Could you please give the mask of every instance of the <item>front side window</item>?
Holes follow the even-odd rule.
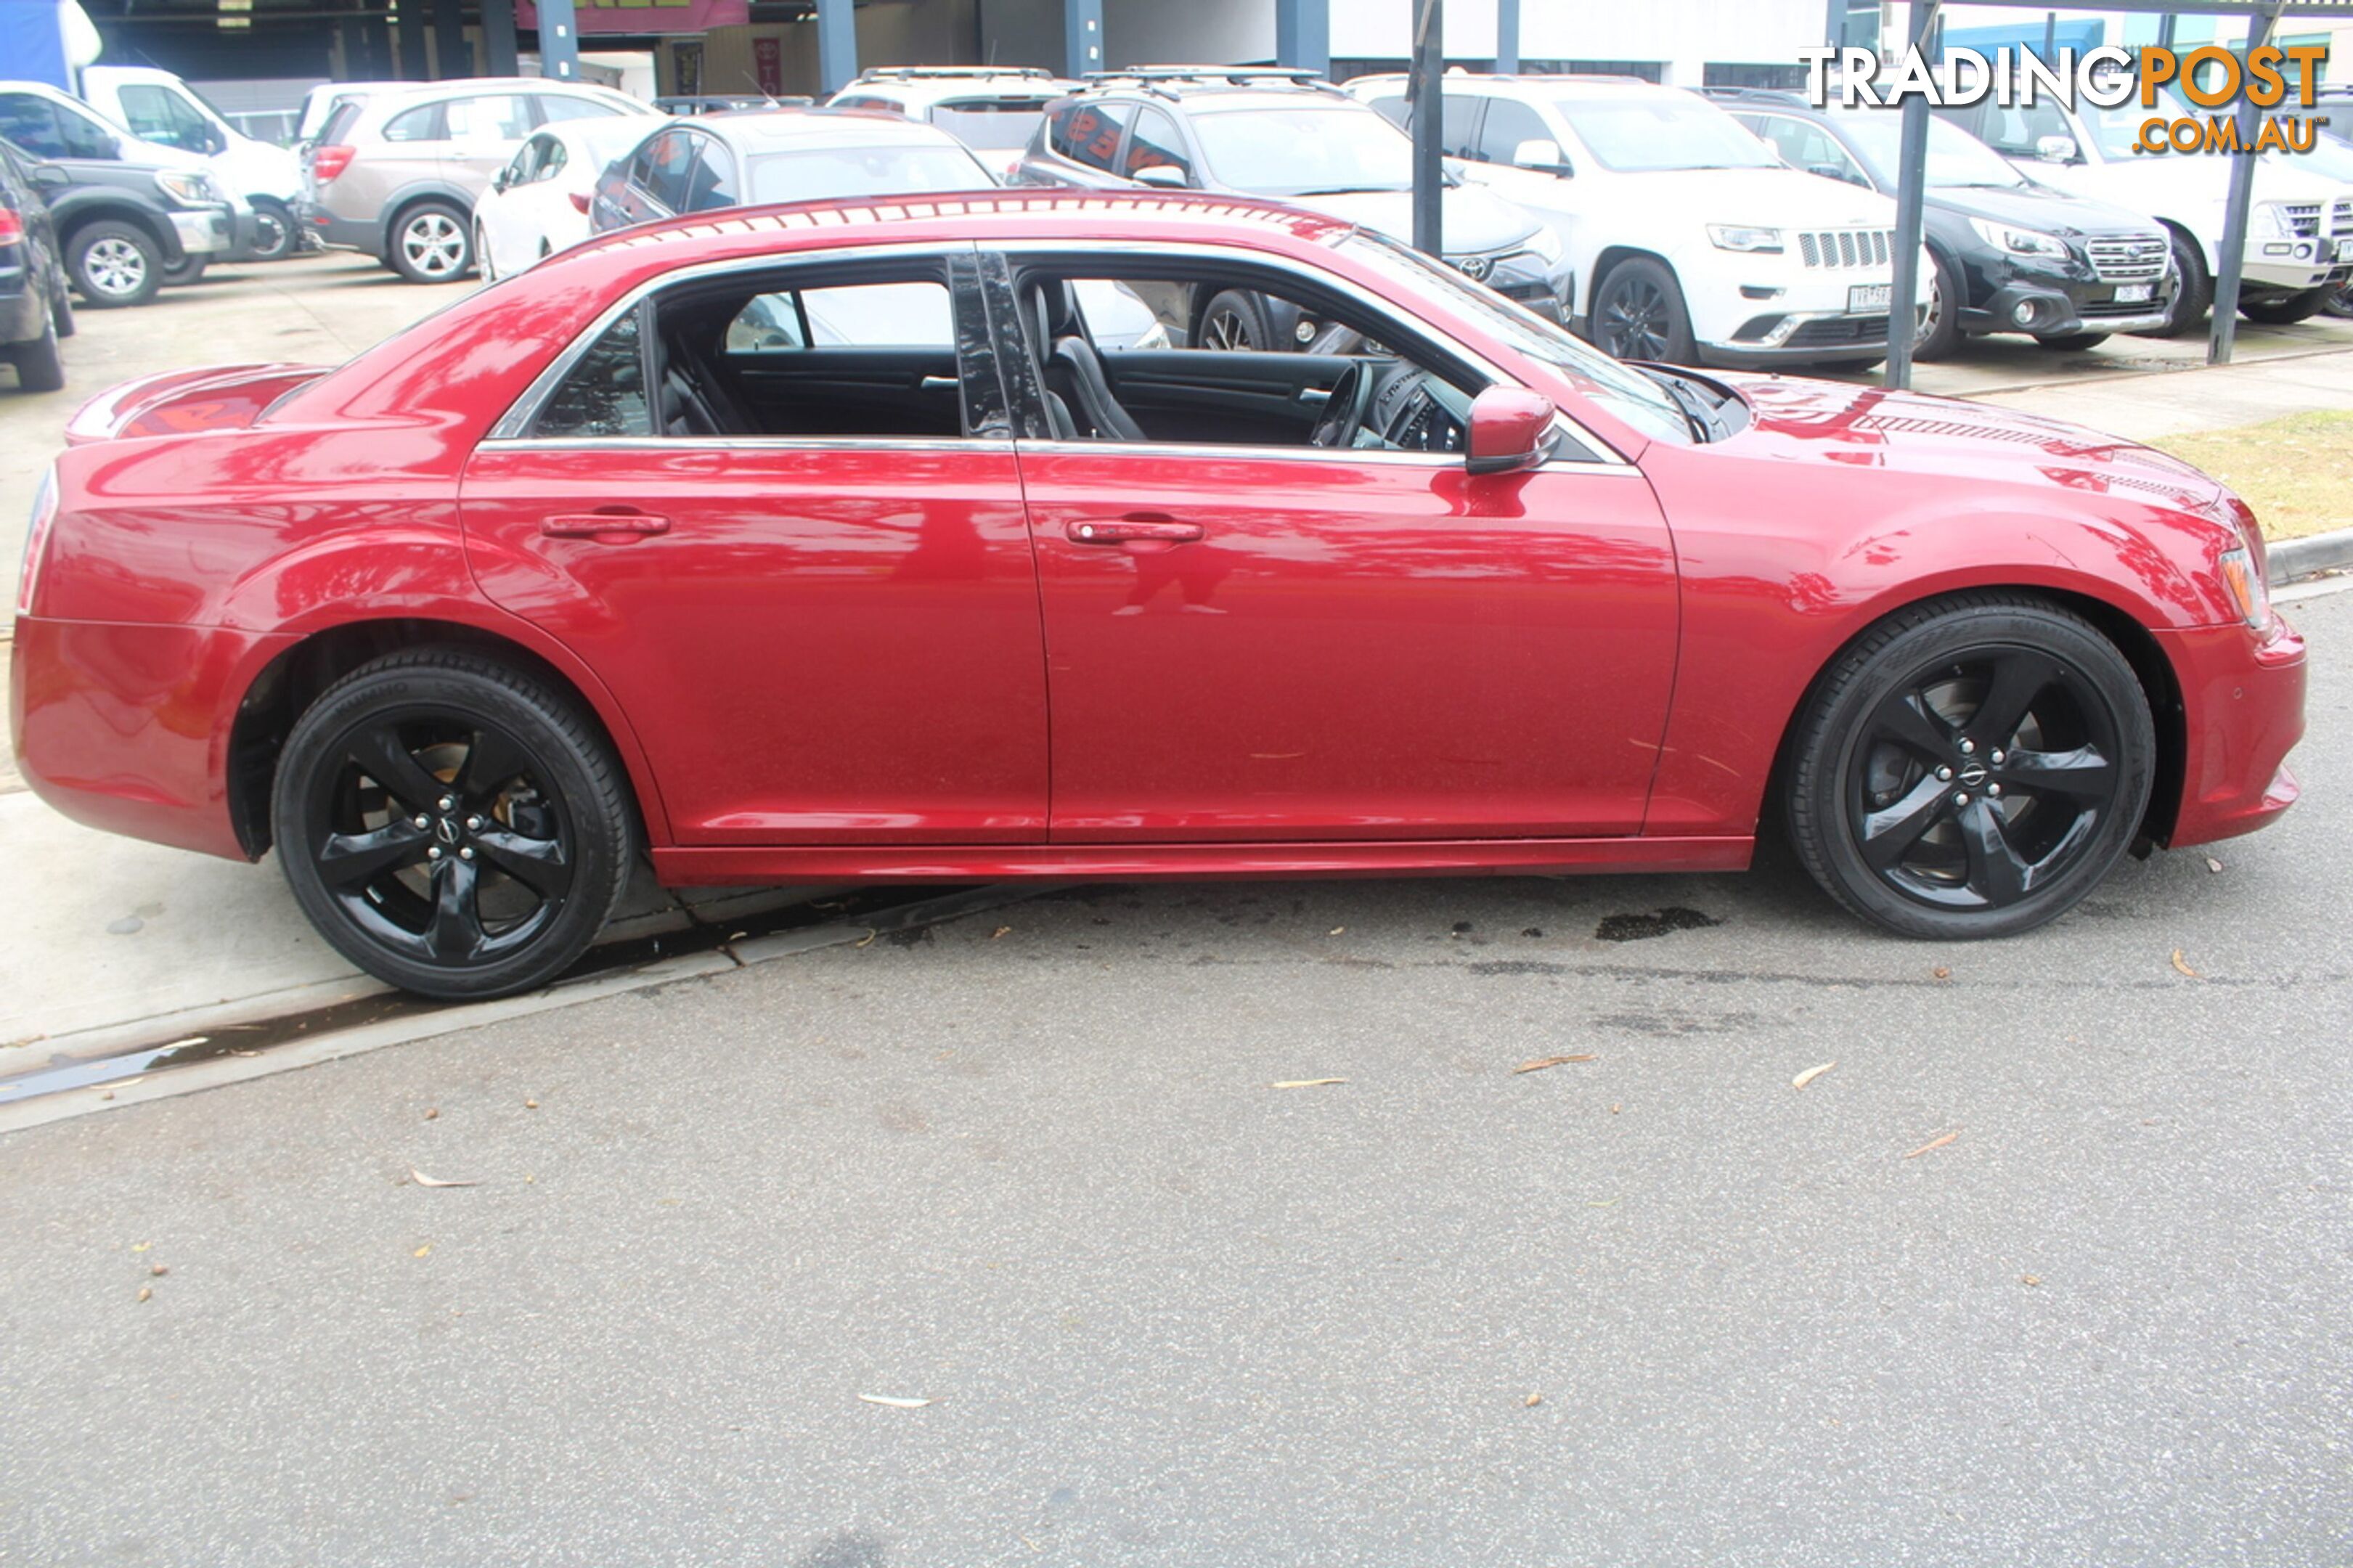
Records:
[[[1925,174],[1927,186],[2019,188],[2028,183],[2002,156],[1952,121],[1933,115],[1929,121]],[[1875,174],[1882,188],[1894,189],[1900,168],[1901,114],[1895,110],[1860,109],[1838,111],[1840,125],[1864,163]]]
[[[535,179],[543,143],[535,137],[519,148],[503,171],[502,184],[510,189],[530,183]]]
[[[1488,100],[1487,114],[1474,155],[1481,161],[1509,167],[1514,163],[1520,147],[1527,142],[1552,142],[1556,140],[1535,109],[1516,100],[1498,98]]]
[[[181,95],[155,85],[135,84],[123,87],[119,94],[124,120],[133,133],[143,139],[201,153],[211,152],[213,127]]]
[[[1672,170],[1771,168],[1779,162],[1772,151],[1720,109],[1695,98],[1614,96],[1607,98],[1569,98],[1556,104],[1571,131],[1598,163],[1613,172],[1634,173]]]
[[[1056,153],[1065,158],[1106,172],[1113,172],[1124,131],[1136,106],[1110,100],[1085,100],[1068,103],[1051,118],[1049,143]]]
[[[1777,151],[1784,162],[1793,168],[1868,188],[1871,183],[1842,146],[1818,123],[1788,116],[1768,115],[1754,117],[1736,116]]]
[[[536,95],[542,121],[549,123],[587,119],[598,119],[619,116],[623,111],[619,106],[597,100],[549,94]]]
[[[1027,147],[1042,120],[1046,100],[1040,97],[944,100],[930,110],[928,120],[969,147],[987,151],[1017,151]]]
[[[1220,184],[1251,195],[1283,197],[1379,190],[1411,190],[1411,140],[1378,114],[1360,108],[1316,102],[1293,108],[1202,110],[1193,116],[1193,127],[1206,167]]]
[[[1159,110],[1146,108],[1137,116],[1125,158],[1126,172],[1132,178],[1140,169],[1156,166],[1173,168],[1190,180],[1192,174],[1190,162],[1185,153],[1182,134],[1172,118]]]
[[[47,100],[28,93],[0,93],[0,135],[37,158],[48,159],[72,156],[52,105]]]
[[[1978,133],[1980,140],[1999,153],[2010,157],[2033,158],[2039,156],[2039,142],[2044,137],[2073,137],[2072,129],[2059,107],[2044,99],[2031,106],[1986,103]]]
[[[671,213],[684,211],[695,153],[693,138],[681,130],[666,132],[651,140],[639,153],[631,174],[647,195]]]
[[[686,210],[700,212],[740,205],[742,198],[733,152],[724,145],[708,137],[700,139],[701,153],[691,179]]]

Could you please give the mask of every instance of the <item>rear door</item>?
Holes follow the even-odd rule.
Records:
[[[1047,770],[1043,659],[1035,575],[1012,445],[965,248],[868,261],[745,270],[661,289],[585,340],[575,363],[558,367],[470,461],[460,495],[470,561],[489,596],[565,642],[612,689],[650,757],[675,839],[684,846],[1040,842],[1046,830]],[[821,332],[849,341],[813,348]]]

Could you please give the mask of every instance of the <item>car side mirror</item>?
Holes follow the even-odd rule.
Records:
[[[1550,431],[1557,409],[1548,397],[1525,388],[1494,385],[1478,394],[1470,411],[1467,469],[1472,475],[1493,475],[1522,471],[1540,466],[1549,455],[1552,443]]]
[[[219,128],[207,125],[205,134],[206,151],[208,154],[218,154],[227,150],[228,142],[227,136]]]
[[[491,188],[495,191],[502,193],[509,188],[509,168],[502,167],[494,175],[491,182]]]
[[[2071,163],[2076,161],[2078,150],[2074,139],[2063,135],[2044,135],[2036,141],[2036,156],[2040,161],[2056,163]]]
[[[1518,142],[1512,162],[1514,167],[1564,177],[1572,177],[1573,172],[1558,142],[1548,139],[1531,139]]]
[[[1167,189],[1186,189],[1189,187],[1189,180],[1184,171],[1174,166],[1164,164],[1143,166],[1131,175],[1137,184],[1151,187]]]

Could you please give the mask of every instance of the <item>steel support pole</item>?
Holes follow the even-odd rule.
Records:
[[[1924,227],[1925,172],[1929,106],[1924,95],[1915,93],[1905,96],[1901,111],[1899,178],[1891,296],[1883,384],[1899,390],[1910,386],[1917,299],[1920,286],[1918,259]],[[1936,20],[1939,0],[1913,0],[1907,30],[1909,46],[1924,50]],[[1947,301],[1947,308],[1958,309],[1958,301]]]
[[[1413,245],[1431,257],[1443,257],[1442,195],[1444,190],[1442,77],[1443,0],[1418,0],[1408,100],[1412,106]]]
[[[829,95],[848,86],[858,75],[856,25],[852,0],[817,0],[816,22],[821,92]]]
[[[472,53],[463,23],[463,5],[460,0],[432,0],[432,18],[434,37],[434,76],[437,80],[460,79],[474,75]]]
[[[1495,71],[1501,75],[1515,75],[1520,71],[1521,0],[1497,0]]]
[[[1085,74],[1108,69],[1109,63],[1104,48],[1103,0],[1064,0],[1065,37],[1065,75],[1082,79]]]
[[[519,74],[514,0],[481,0],[481,23],[485,71],[491,77],[512,77]]]
[[[2228,364],[2233,356],[2243,257],[2251,215],[2252,187],[2256,158],[2250,151],[2229,153],[2231,163],[2219,269],[2215,280],[2207,361],[2211,364]],[[2251,97],[2242,95],[2235,109],[2234,122],[2241,148],[2250,148],[2257,132],[2259,109]],[[2271,42],[2279,15],[2274,5],[2250,15],[2247,52]]]
[[[1330,69],[1330,0],[1276,0],[1277,63],[1282,67],[1327,76]]]
[[[572,81],[579,79],[579,56],[575,0],[537,0],[539,49],[542,75],[549,79]]]

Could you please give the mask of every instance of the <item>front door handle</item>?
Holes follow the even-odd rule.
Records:
[[[592,512],[552,515],[542,520],[539,530],[543,536],[554,538],[589,538],[600,542],[617,543],[646,536],[668,532],[671,521],[664,516],[634,512]]]
[[[1162,519],[1124,519],[1073,521],[1066,526],[1066,536],[1074,543],[1097,545],[1145,544],[1162,547],[1202,540],[1206,531],[1200,523]]]

